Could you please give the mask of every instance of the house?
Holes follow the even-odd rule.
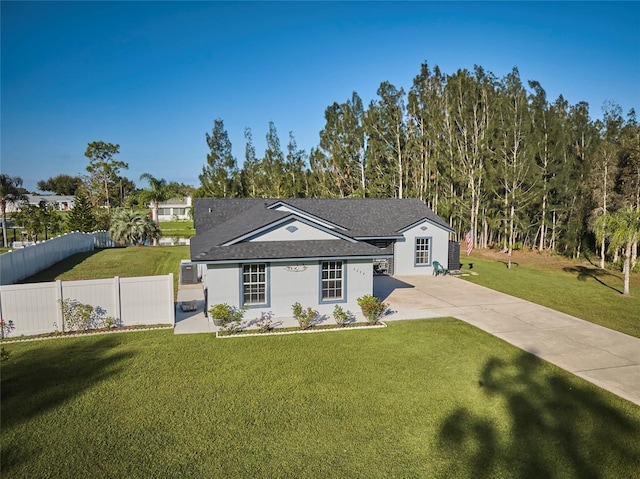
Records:
[[[373,293],[374,264],[385,263],[388,274],[407,275],[430,275],[433,271],[433,260],[448,266],[449,236],[454,231],[419,199],[195,199],[194,222],[197,235],[190,240],[191,261],[201,265],[208,306],[225,302],[234,306],[246,305],[250,309],[273,312],[274,316],[291,316],[291,305],[296,302],[314,308],[321,314],[330,315],[336,303],[351,312],[358,312],[357,297]]]
[[[187,220],[191,218],[192,199],[188,195],[186,198],[182,199],[176,198],[161,202],[159,202],[158,215],[158,221],[161,222],[166,221]],[[151,204],[147,205],[151,208]]]
[[[73,208],[75,197],[72,195],[44,195],[26,194],[27,203],[34,206],[38,206],[43,203],[52,203],[59,211],[67,211]],[[20,210],[21,206],[20,204],[7,203],[6,213],[14,213]]]

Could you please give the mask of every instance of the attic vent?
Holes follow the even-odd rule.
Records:
[[[291,226],[286,227],[286,230],[290,232],[291,233],[293,233],[299,229],[295,226],[291,225]]]
[[[428,228],[426,226],[422,226],[420,229],[423,231],[426,231]]]

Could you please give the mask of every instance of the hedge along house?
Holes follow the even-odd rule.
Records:
[[[197,232],[190,245],[192,262],[206,265],[203,276],[208,308],[213,304],[222,303],[270,312],[279,317],[291,316],[291,306],[295,302],[312,307],[322,314],[330,315],[336,303],[353,312],[359,311],[356,298],[373,292],[374,261],[386,260],[388,273],[400,275],[433,274],[433,260],[448,266],[448,237],[453,232],[445,222],[418,199],[196,199],[194,206],[194,225]]]

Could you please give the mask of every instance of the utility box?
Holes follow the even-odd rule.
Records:
[[[449,241],[448,256],[448,269],[452,271],[456,271],[460,270],[461,265],[460,260],[460,243],[453,241]]]
[[[180,284],[198,284],[198,269],[197,265],[189,262],[182,262],[180,269]]]
[[[196,311],[197,309],[197,300],[193,300],[189,301],[182,301],[181,303],[181,307],[182,311],[186,312],[191,311]]]

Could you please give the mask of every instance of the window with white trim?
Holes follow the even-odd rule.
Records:
[[[426,265],[430,264],[430,238],[415,238],[415,265]]]
[[[247,264],[243,265],[243,303],[248,305],[257,304],[266,304],[267,277],[266,272],[266,264],[263,263],[259,264]]]
[[[322,270],[322,299],[326,300],[343,299],[343,261],[323,261],[321,266]]]

